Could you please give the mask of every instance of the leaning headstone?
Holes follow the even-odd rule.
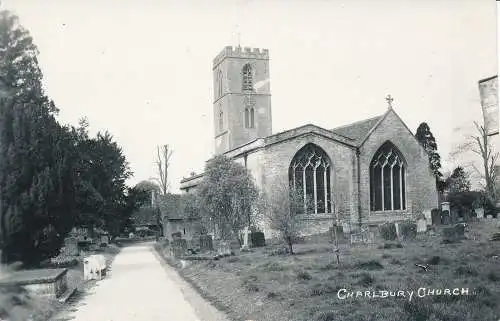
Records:
[[[476,217],[480,219],[484,218],[484,208],[477,208],[476,210],[475,208]]]
[[[417,233],[423,233],[427,231],[427,224],[426,219],[420,219],[418,220],[417,221]]]

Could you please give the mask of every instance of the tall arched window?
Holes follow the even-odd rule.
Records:
[[[381,211],[406,210],[406,171],[407,167],[406,162],[402,155],[395,145],[390,142],[385,142],[378,150],[375,154],[370,165],[370,202],[372,211]]]
[[[242,73],[243,75],[242,90],[245,91],[252,91],[253,89],[253,83],[252,66],[251,68],[250,64],[245,64],[243,67]]]
[[[308,144],[297,152],[292,161],[289,168],[289,181],[292,188],[302,196],[304,204],[303,209],[303,213],[332,213],[330,178],[330,169],[331,171],[330,161],[326,153],[320,148],[313,144]]]
[[[218,96],[219,98],[222,97],[223,93],[223,76],[221,71],[219,69],[217,78],[218,82]]]
[[[249,107],[245,108],[245,128],[255,128],[255,112],[253,107]]]

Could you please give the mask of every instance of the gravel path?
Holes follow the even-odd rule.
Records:
[[[111,268],[111,275],[97,284],[82,300],[75,309],[68,313],[63,318],[59,316],[53,320],[90,321],[130,321],[134,320],[147,321],[163,320],[176,321],[224,321],[228,320],[222,314],[201,298],[188,284],[184,282],[172,268],[161,263],[150,242],[124,248],[116,257]]]

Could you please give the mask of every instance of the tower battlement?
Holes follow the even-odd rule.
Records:
[[[231,46],[227,46],[213,59],[213,69],[223,60],[228,57],[235,58],[241,58],[262,59],[269,59],[269,50],[267,49],[254,48],[237,46],[235,47]]]

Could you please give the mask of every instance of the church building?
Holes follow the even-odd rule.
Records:
[[[324,232],[332,226],[332,219],[337,218],[346,228],[357,226],[361,223],[370,225],[413,218],[418,214],[438,207],[438,197],[434,177],[430,169],[428,155],[412,133],[392,107],[392,98],[388,97],[388,109],[381,115],[332,129],[326,129],[310,124],[278,133],[272,133],[272,119],[269,62],[269,50],[227,46],[213,61],[214,102],[213,110],[215,154],[222,154],[245,166],[253,176],[258,187],[266,193],[271,193],[275,183],[287,182],[302,190],[304,195],[304,206],[305,234]],[[184,193],[193,191],[203,178],[203,173],[182,179],[180,188]],[[264,233],[269,233],[263,225]]]

